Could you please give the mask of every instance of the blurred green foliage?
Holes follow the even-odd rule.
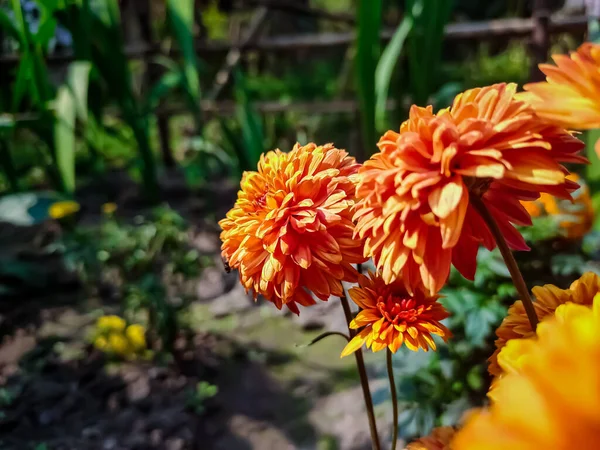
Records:
[[[76,227],[65,235],[54,248],[62,253],[66,264],[69,269],[77,272],[87,287],[92,291],[103,286],[116,290],[112,295],[120,299],[124,317],[134,320],[142,313],[148,324],[148,329],[154,339],[159,339],[164,350],[171,351],[178,327],[178,315],[187,305],[190,298],[186,292],[171,291],[167,294],[168,286],[181,288],[181,282],[197,276],[210,262],[200,256],[196,249],[190,247],[186,221],[170,208],[158,207],[147,217],[137,216],[132,223],[126,223],[109,216],[98,228]]]

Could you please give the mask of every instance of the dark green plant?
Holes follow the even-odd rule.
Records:
[[[177,316],[181,310],[187,306],[188,297],[181,291],[178,299],[168,298],[166,285],[178,281],[189,279],[198,275],[202,267],[207,264],[190,245],[185,221],[173,210],[161,207],[154,210],[149,217],[137,217],[134,224],[123,223],[115,218],[108,218],[98,229],[77,228],[67,235],[59,247],[69,268],[76,271],[92,292],[97,286],[109,283],[122,301],[123,315],[133,317],[141,311],[147,313],[149,334],[160,339],[163,349],[171,351],[178,328]]]
[[[197,383],[197,384],[195,389],[189,392],[189,394],[187,402],[187,406],[192,409],[196,414],[201,415],[206,411],[206,400],[207,400],[217,395],[218,391],[218,387],[214,385],[204,381]]]

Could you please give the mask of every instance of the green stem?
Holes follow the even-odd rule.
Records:
[[[472,193],[470,197],[470,202],[489,228],[495,240],[510,274],[517,291],[520,296],[533,331],[535,331],[539,321],[528,289],[522,274],[519,269],[516,261],[504,237],[495,220],[480,197]]]
[[[391,450],[395,450],[396,448],[398,437],[398,430],[399,426],[398,421],[398,403],[396,387],[394,379],[393,369],[392,362],[392,353],[388,348],[386,357],[388,377],[389,379],[391,396],[393,412],[393,422],[392,439],[392,443]]]
[[[381,450],[374,412],[374,408],[369,386],[362,350],[358,349],[354,354],[362,388],[365,405],[367,412],[373,450]],[[352,319],[352,315],[346,295],[340,297],[351,339],[356,335],[356,331],[350,328],[349,326]]]
[[[15,192],[19,190],[19,186],[18,179],[14,162],[7,142],[0,140],[0,159],[9,183],[11,191]]]
[[[324,339],[330,336],[338,336],[342,337],[348,342],[350,341],[350,337],[343,333],[334,331],[329,331],[331,332],[326,332],[321,334],[312,340],[308,345],[310,346],[317,343],[323,339]]]

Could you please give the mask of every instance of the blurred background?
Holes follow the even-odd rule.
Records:
[[[598,2],[578,0],[107,0],[0,0],[0,449],[81,449],[358,450],[370,448],[368,426],[353,358],[338,359],[343,344],[334,336],[309,347],[308,343],[324,330],[345,330],[344,317],[337,299],[302,310],[298,317],[247,295],[221,261],[218,222],[234,203],[242,171],[254,169],[261,153],[278,147],[287,152],[297,142],[335,143],[363,162],[376,150],[375,144],[384,130],[398,129],[412,104],[446,107],[461,90],[506,81],[521,84],[541,77],[536,65],[598,36]],[[474,284],[453,273],[443,301],[453,316],[446,321],[456,337],[436,353],[397,352],[394,362],[401,406],[401,438],[406,439],[428,433],[433,426],[456,424],[465,410],[483,404],[489,383],[486,360],[493,350],[494,332],[516,295],[499,254],[482,251]],[[600,246],[596,213],[600,189],[600,161],[589,151],[593,163],[577,176],[582,185],[573,204],[547,196],[526,206],[535,217],[534,226],[524,231],[533,251],[517,255],[529,283],[567,285],[585,271],[599,272]],[[390,402],[383,356],[366,354],[380,432],[387,447],[391,434]],[[582,135],[592,149],[598,132]]]

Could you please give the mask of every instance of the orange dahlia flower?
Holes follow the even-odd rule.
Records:
[[[449,426],[442,427],[438,427],[433,429],[429,436],[423,437],[418,439],[407,446],[405,450],[451,450],[452,448],[450,444],[456,432],[456,428]]]
[[[404,282],[399,278],[390,284],[386,284],[380,276],[369,272],[369,276],[359,275],[358,287],[354,287],[349,290],[350,298],[362,309],[350,324],[350,329],[362,329],[347,345],[342,352],[341,357],[346,356],[356,351],[364,344],[374,352],[388,348],[394,353],[404,344],[411,350],[416,351],[420,348],[426,351],[437,348],[431,335],[439,335],[446,341],[450,336],[450,331],[439,322],[450,315],[437,300],[440,295],[429,295],[425,290],[417,287],[410,292],[406,289]]]
[[[589,189],[583,180],[576,174],[572,173],[566,178],[579,184],[579,189],[572,193],[573,201],[557,198],[550,194],[542,193],[539,199],[532,201],[522,201],[523,205],[531,217],[552,216],[558,219],[561,234],[570,239],[579,239],[586,235],[592,228],[595,218],[593,205]]]
[[[595,296],[600,290],[600,277],[594,273],[588,272],[579,279],[573,282],[569,288],[564,290],[552,285],[536,286],[531,290],[535,299],[533,304],[538,317],[541,323],[553,317],[557,308],[561,305],[568,303],[573,303],[588,306],[592,305]],[[507,316],[496,331],[497,338],[495,342],[496,350],[489,359],[489,373],[494,376],[500,376],[503,372],[502,368],[498,363],[498,355],[508,341],[529,338],[535,336],[525,311],[522,301],[518,300],[509,308]]]
[[[600,320],[600,295],[591,308],[571,303],[559,306],[555,317],[539,324],[537,331],[537,339],[513,341],[511,346],[522,346],[523,362],[519,366],[499,380],[493,394],[491,407],[471,416],[452,442],[453,450],[498,450],[502,449],[529,450],[548,449],[561,450],[597,448],[600,440]]]
[[[527,84],[523,87],[527,92],[518,96],[532,105],[539,116],[568,129],[576,129],[583,130],[600,128],[600,45],[591,43],[585,43],[569,55],[552,55],[556,66],[549,64],[540,64],[540,69],[546,76],[546,81]]]
[[[256,172],[244,172],[236,204],[219,223],[221,227],[222,255],[231,268],[238,269],[241,282],[247,291],[252,289],[255,299],[259,293],[280,308],[285,305],[298,315],[298,304],[308,306],[316,303],[310,292],[325,302],[332,295],[343,296],[342,280],[355,282],[358,274],[351,264],[364,262],[361,240],[353,238],[354,227],[352,216],[355,199],[355,180],[359,165],[345,151],[337,149],[330,144],[319,146],[312,143],[304,146],[296,144],[291,152],[272,151],[262,156]]]
[[[568,173],[561,162],[586,162],[585,158],[577,155],[584,144],[563,129],[542,121],[525,102],[515,100],[516,84],[499,84],[466,91],[456,97],[451,107],[433,115],[432,108],[412,107],[408,120],[401,125],[400,132],[387,131],[377,144],[380,150],[360,170],[357,190],[356,235],[365,239],[365,256],[372,256],[386,283],[390,283],[401,274],[411,285],[421,281],[431,293],[438,292],[449,275],[451,262],[467,279],[473,279],[476,268],[476,255],[480,243],[490,250],[496,246],[493,236],[470,202],[470,194],[481,197],[499,226],[510,247],[519,250],[528,249],[521,235],[512,225],[531,225],[531,218],[519,201],[536,199],[542,191],[568,199],[577,185],[565,178]]]

